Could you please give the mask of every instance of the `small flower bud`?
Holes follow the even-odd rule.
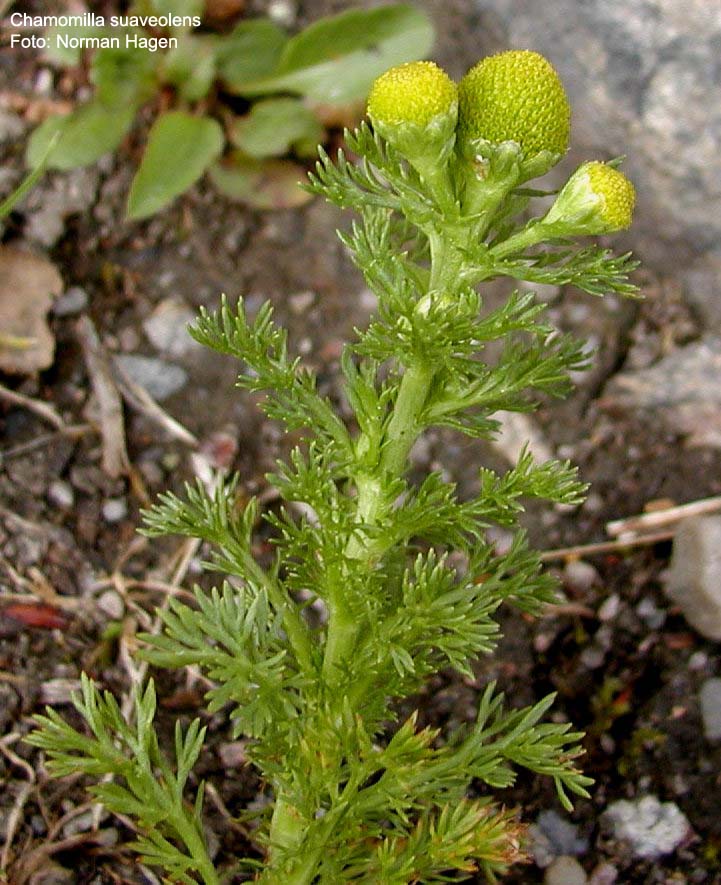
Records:
[[[403,64],[392,68],[375,80],[368,99],[368,114],[375,126],[386,129],[408,123],[421,127],[427,127],[435,117],[450,115],[455,116],[457,105],[457,87],[447,74],[433,62],[421,61]]]
[[[546,226],[553,225],[561,230],[561,234],[605,234],[630,227],[635,201],[635,191],[631,182],[620,172],[611,166],[598,161],[591,161],[580,166],[561,190],[554,204],[541,222]]]
[[[533,51],[513,50],[485,58],[472,68],[461,81],[459,88],[459,122],[461,130],[467,138],[481,138],[496,144],[511,140],[519,144],[525,157],[531,157],[544,150],[558,155],[564,153],[568,146],[570,123],[570,106],[558,74],[547,59]]]

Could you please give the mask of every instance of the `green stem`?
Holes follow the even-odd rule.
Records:
[[[385,478],[403,476],[409,453],[422,428],[421,417],[437,370],[419,355],[407,365],[401,380],[392,415],[386,429],[376,469],[355,478],[358,492],[356,510],[358,524],[369,526],[377,525],[382,518],[385,510],[391,504],[384,494]],[[329,687],[336,685],[344,667],[351,659],[363,627],[362,623],[349,608],[345,599],[345,577],[341,574],[330,589],[329,616],[323,665],[323,677]],[[429,296],[450,297],[455,287],[461,262],[461,254],[434,230],[430,230],[431,268],[427,296],[417,305],[418,312],[427,309],[424,303]],[[377,552],[366,533],[359,533],[350,540],[345,551],[348,558],[365,562],[371,569]]]
[[[542,220],[537,220],[495,246],[490,251],[490,256],[495,259],[502,259],[513,254],[519,254],[553,236],[553,232],[548,226],[543,224]]]

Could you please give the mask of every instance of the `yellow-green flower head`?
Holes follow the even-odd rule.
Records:
[[[625,175],[614,168],[598,161],[592,161],[581,167],[588,179],[590,190],[600,198],[599,214],[612,230],[620,230],[628,228],[631,224],[635,201],[635,190],[633,185]]]
[[[391,68],[374,81],[367,103],[368,115],[375,124],[380,123],[386,127],[409,123],[422,127],[428,126],[436,117],[454,114],[457,106],[457,86],[439,66],[429,60],[404,64]]]
[[[548,60],[536,52],[525,50],[512,50],[482,59],[464,76],[459,85],[459,131],[463,139],[483,139],[494,144],[510,141],[517,142],[524,157],[530,158],[545,150],[555,155],[564,153],[568,146],[570,126],[570,106],[559,76]]]
[[[613,167],[598,161],[591,161],[582,165],[576,170],[558,195],[555,202],[543,220],[543,224],[570,225],[575,233],[600,234],[621,230],[630,227],[635,201],[635,189],[627,177]]]

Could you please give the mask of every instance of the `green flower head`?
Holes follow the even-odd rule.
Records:
[[[620,230],[628,228],[631,224],[635,201],[635,190],[633,185],[625,175],[614,168],[598,161],[591,161],[581,168],[587,177],[590,189],[599,199],[599,215],[610,230]]]
[[[561,191],[553,205],[543,220],[544,224],[568,226],[572,233],[603,234],[628,228],[631,224],[635,200],[635,191],[632,184],[625,175],[611,166],[599,161],[592,161],[583,164],[576,170]]]
[[[557,155],[564,153],[568,146],[570,126],[570,106],[559,76],[548,60],[536,52],[524,50],[512,50],[483,59],[466,74],[459,84],[459,134],[465,140],[482,139],[494,144],[512,141],[518,144],[524,157],[530,158],[544,151]]]
[[[368,99],[367,112],[374,124],[380,124],[386,128],[403,124],[414,124],[420,127],[428,126],[435,118],[455,114],[457,106],[457,86],[439,66],[429,60],[404,64],[391,68],[375,80]]]

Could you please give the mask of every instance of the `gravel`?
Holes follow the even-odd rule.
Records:
[[[674,851],[690,832],[689,821],[674,802],[661,803],[656,796],[648,795],[632,801],[622,799],[613,803],[605,810],[604,817],[612,826],[615,838],[628,843],[635,857],[647,859],[655,859]]]
[[[699,692],[699,698],[704,734],[708,740],[716,740],[721,739],[721,678],[715,677],[704,681]]]

